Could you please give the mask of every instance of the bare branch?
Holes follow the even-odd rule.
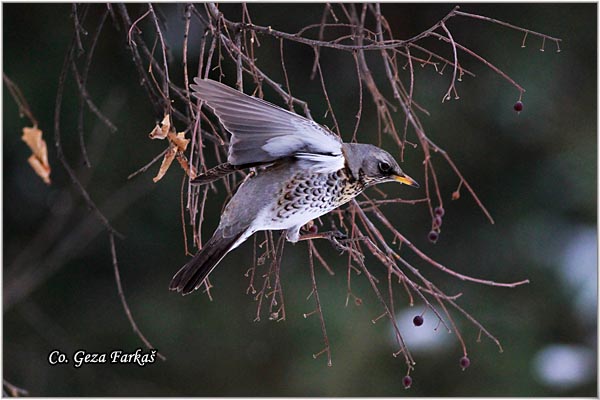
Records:
[[[113,268],[119,296],[125,313],[131,325],[133,330],[140,339],[149,350],[154,350],[155,348],[146,338],[143,334],[139,329],[133,317],[129,307],[125,298],[121,282],[114,239],[114,235],[111,231],[109,234],[110,247],[112,258]],[[157,352],[157,356],[164,361],[167,359],[159,352]]]

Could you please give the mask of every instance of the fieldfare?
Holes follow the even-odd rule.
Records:
[[[191,182],[198,184],[210,182],[240,169],[257,167],[256,174],[243,182],[224,209],[218,227],[212,236],[187,264],[176,273],[170,284],[170,289],[186,295],[198,288],[226,254],[237,247],[257,231],[270,230],[286,230],[287,241],[296,242],[300,239],[300,229],[307,223],[345,204],[371,185],[387,182],[398,182],[418,188],[417,183],[403,172],[396,161],[388,152],[369,144],[345,143],[328,129],[310,120],[260,99],[248,95],[215,81],[196,78],[191,86],[194,96],[210,107],[226,130],[231,133],[227,162],[207,171]]]

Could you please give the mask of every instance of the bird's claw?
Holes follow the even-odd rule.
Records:
[[[335,231],[331,231],[328,233],[330,241],[331,240],[344,240],[348,239],[348,236],[344,233],[338,230],[333,230]]]
[[[351,239],[345,234],[339,231],[332,231],[329,235],[329,240],[333,247],[341,254],[345,252],[349,252],[352,256],[364,261],[364,255],[348,244],[355,240]]]

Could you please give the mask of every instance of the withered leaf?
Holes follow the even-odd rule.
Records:
[[[149,137],[152,139],[160,139],[162,140],[166,138],[171,129],[171,125],[170,118],[169,114],[166,114],[163,119],[161,123],[156,125],[154,129],[150,132]]]
[[[47,146],[46,142],[42,138],[42,131],[36,126],[31,127],[24,127],[23,130],[22,140],[26,143],[31,150],[33,154],[28,160],[29,164],[34,170],[44,181],[47,185],[51,183],[49,176],[51,171],[48,161]]]
[[[175,144],[180,152],[184,152],[186,150],[188,143],[189,145],[190,139],[185,139],[185,134],[184,132],[180,132],[176,134],[175,134],[171,132],[168,135],[170,141]]]
[[[164,157],[160,168],[158,174],[152,179],[155,183],[162,179],[163,177],[166,173],[175,157],[177,153],[177,149],[174,145],[170,145]]]
[[[50,176],[50,168],[46,166],[43,165],[40,161],[35,155],[31,155],[28,159],[28,161],[33,170],[35,171],[37,175],[41,177],[43,181],[47,184],[51,183],[49,176]]]
[[[175,158],[176,158],[183,169],[192,179],[197,175],[194,167],[190,168],[188,161],[184,154],[191,139],[185,139],[185,132],[175,133],[175,129],[171,125],[168,113],[164,118],[160,125],[157,125],[149,135],[151,139],[163,139],[168,137],[169,143],[169,147],[164,157],[158,173],[153,179],[155,183],[162,179],[166,173]]]

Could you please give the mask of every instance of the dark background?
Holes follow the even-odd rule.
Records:
[[[333,355],[333,367],[328,369],[324,355],[315,361],[311,355],[323,348],[318,319],[301,317],[313,309],[305,245],[287,246],[282,276],[288,318],[285,322],[253,321],[257,304],[245,292],[253,249],[247,244],[230,254],[212,276],[214,301],[199,293],[183,298],[166,290],[171,276],[185,262],[180,215],[181,173],[175,165],[158,185],[151,182],[158,165],[129,182],[126,177],[164,150],[164,143],[147,139],[147,134],[162,116],[155,114],[140,85],[125,43],[125,32],[117,32],[109,19],[98,45],[88,83],[92,98],[120,129],[112,134],[86,110],[86,139],[93,167],[83,168],[76,135],[77,97],[70,82],[62,116],[65,153],[93,198],[125,238],[116,245],[125,293],[136,321],[148,338],[168,359],[148,366],[48,366],[47,357],[51,350],[105,352],[115,349],[133,350],[142,345],[130,328],[117,295],[107,234],[82,201],[57,160],[52,135],[53,112],[59,73],[72,34],[71,5],[4,4],[3,71],[21,87],[48,141],[53,184],[46,187],[25,162],[30,153],[19,137],[26,120],[19,118],[15,102],[3,90],[3,290],[3,378],[37,396],[245,396],[596,396],[597,208],[597,69],[596,4],[470,4],[462,9],[563,38],[560,54],[550,41],[540,53],[541,41],[531,36],[521,49],[522,33],[479,21],[457,18],[448,24],[456,39],[502,69],[526,89],[522,114],[512,110],[518,91],[474,59],[461,55],[462,65],[478,75],[459,84],[460,101],[440,102],[452,75],[438,75],[430,67],[416,72],[416,100],[432,113],[423,119],[428,136],[448,151],[497,221],[491,226],[464,190],[460,201],[449,201],[458,181],[440,157],[435,161],[446,204],[443,232],[436,246],[426,241],[431,222],[424,206],[388,206],[384,209],[399,229],[431,257],[464,274],[505,282],[530,278],[531,284],[514,289],[496,288],[461,282],[417,261],[418,268],[449,293],[464,293],[459,302],[503,342],[503,354],[487,338],[476,344],[477,328],[459,318],[473,366],[463,372],[458,365],[461,352],[454,336],[427,324],[415,333],[409,319],[423,308],[399,309],[401,326],[417,361],[413,389],[404,392],[401,381],[406,372],[402,359],[390,356],[394,349],[389,322],[370,323],[381,312],[365,278],[353,280],[364,305],[344,307],[346,291],[345,263],[324,242],[316,245],[338,272],[332,277],[317,267],[317,278]],[[351,132],[358,103],[354,65],[350,56],[324,50],[322,64],[335,111],[344,132]],[[383,4],[383,10],[398,38],[410,37],[437,22],[454,4]],[[290,45],[285,53],[295,95],[308,100],[314,117],[323,122],[325,107],[318,80],[309,81],[312,49]],[[322,5],[248,5],[254,22],[291,32],[321,19]],[[182,5],[160,4],[168,23],[173,61],[173,80],[181,82]],[[258,63],[276,78],[281,79],[278,43],[264,37]],[[358,139],[375,142],[375,115],[371,106],[365,109]],[[217,224],[223,192],[209,197],[204,236]],[[422,182],[421,152],[411,149],[403,169]],[[411,199],[423,195],[411,189],[384,186],[382,190]],[[240,7],[231,3],[221,8],[230,19],[239,19]],[[142,5],[130,6],[134,19],[143,13]],[[198,41],[190,41],[193,55]],[[407,305],[403,296],[396,305]]]

